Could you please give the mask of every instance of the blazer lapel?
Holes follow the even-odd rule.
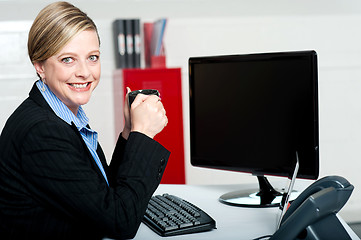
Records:
[[[71,126],[73,130],[77,135],[82,143],[83,146],[86,150],[88,157],[93,161],[91,161],[92,163],[99,172],[99,174],[103,175],[102,174],[93,157],[86,144],[83,139],[74,122],[71,122]],[[104,166],[105,158],[104,154],[101,149],[101,148],[99,149],[100,146],[98,142],[97,153],[99,158],[103,166],[105,172],[108,177],[108,173],[107,170],[108,170],[107,166]]]

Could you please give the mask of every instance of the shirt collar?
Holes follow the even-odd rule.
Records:
[[[70,125],[73,121],[79,131],[83,128],[88,128],[86,127],[88,124],[89,120],[81,106],[80,105],[76,117],[73,113],[50,89],[47,85],[42,82],[43,81],[38,80],[36,83],[37,86],[44,98],[55,113],[55,114]]]

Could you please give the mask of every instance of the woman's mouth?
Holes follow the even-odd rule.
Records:
[[[69,85],[74,88],[77,89],[85,89],[89,84],[89,82],[85,83],[70,83]]]
[[[85,83],[68,83],[69,88],[74,91],[79,92],[86,92],[90,90],[92,85],[92,82],[87,82]]]

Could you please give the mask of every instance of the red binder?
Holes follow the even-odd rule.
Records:
[[[166,111],[168,119],[168,123],[162,132],[155,136],[154,140],[156,140],[169,150],[171,154],[166,168],[161,183],[166,184],[185,184],[185,173],[183,123],[182,100],[181,73],[181,68],[150,68],[148,69],[130,69],[116,70],[114,77],[114,82],[115,118],[117,136],[123,127],[118,124],[123,123],[123,119],[120,120],[121,112],[123,108],[124,97],[126,93],[126,87],[130,87],[131,90],[146,89],[155,89],[159,90],[161,99]],[[123,91],[120,95],[119,91]]]

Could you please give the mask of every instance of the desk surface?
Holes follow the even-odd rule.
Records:
[[[229,206],[221,203],[218,200],[219,196],[227,192],[239,190],[241,186],[244,190],[245,185],[173,185],[161,184],[154,194],[160,194],[167,193],[176,195],[196,205],[202,209],[215,219],[217,229],[207,232],[162,238],[142,223],[136,236],[134,239],[138,240],[149,239],[161,239],[165,240],[178,239],[195,239],[200,240],[204,239],[208,240],[215,239],[254,239],[266,235],[271,235],[275,232],[278,213],[278,208],[246,208]],[[353,231],[341,220],[349,232],[352,239],[359,239]]]

